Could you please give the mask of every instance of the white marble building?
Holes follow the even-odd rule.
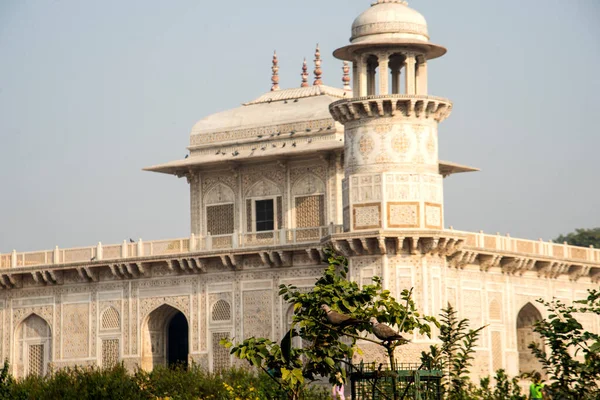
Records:
[[[288,324],[290,309],[277,295],[277,286],[285,282],[308,288],[321,273],[321,250],[330,245],[350,258],[352,278],[364,283],[375,275],[382,276],[385,287],[397,294],[404,288],[414,287],[418,304],[425,313],[436,315],[448,301],[475,325],[489,324],[479,343],[474,372],[482,376],[504,367],[510,375],[537,367],[525,346],[533,339],[532,323],[545,313],[534,300],[555,297],[568,301],[586,296],[586,289],[596,287],[600,271],[600,250],[447,229],[444,224],[443,179],[450,175],[477,169],[438,160],[438,124],[451,114],[452,102],[428,95],[427,64],[446,53],[444,48],[430,42],[425,19],[400,0],[379,0],[353,22],[351,43],[333,53],[345,62],[341,89],[323,85],[317,50],[313,85],[309,85],[306,65],[300,88],[279,89],[277,57],[273,61],[273,89],[238,108],[211,115],[199,121],[190,132],[189,157],[146,169],[187,178],[190,185],[192,231],[187,238],[129,243],[0,255],[0,357],[10,360],[15,375],[41,374],[53,368],[71,365],[109,365],[122,360],[131,369],[137,364],[147,369],[173,361],[190,359],[213,371],[231,364],[228,352],[217,344],[223,336],[281,338]],[[403,352],[406,361],[413,361],[430,342],[418,336]],[[598,320],[583,320],[587,328],[598,332]],[[367,357],[378,357],[366,345]]]

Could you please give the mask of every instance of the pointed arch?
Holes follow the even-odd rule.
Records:
[[[14,356],[13,363],[15,366],[15,375],[18,377],[24,377],[30,375],[42,376],[46,374],[48,369],[48,364],[51,360],[51,341],[52,333],[50,325],[47,320],[36,313],[31,313],[16,325],[14,339]]]
[[[101,313],[101,330],[116,330],[120,329],[121,324],[120,319],[120,314],[118,310],[113,306],[109,306],[104,309]]]
[[[226,185],[222,183],[217,183],[208,190],[204,196],[204,204],[207,205],[230,203],[235,203],[235,195],[233,189]]]
[[[539,310],[530,302],[529,302],[520,309],[517,315],[516,328],[517,326],[517,347],[519,355],[519,368],[520,372],[526,372],[537,371],[541,373],[543,372],[541,363],[537,360],[528,347],[532,343],[544,344],[541,338],[534,330],[536,322],[542,320],[542,316]]]
[[[313,173],[307,173],[301,177],[294,182],[292,186],[292,195],[295,196],[321,194],[325,194],[325,184],[322,179]]]
[[[281,196],[281,188],[274,182],[264,177],[253,184],[245,193],[245,197],[260,197],[277,196]]]
[[[155,366],[170,364],[174,362],[187,362],[187,357],[189,353],[189,320],[185,313],[177,308],[169,304],[164,303],[151,310],[143,320],[141,329],[142,337],[142,356],[141,365],[144,370],[151,371]]]

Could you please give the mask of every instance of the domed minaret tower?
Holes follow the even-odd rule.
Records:
[[[331,115],[345,127],[344,229],[347,233],[369,230],[442,230],[444,222],[442,176],[439,169],[438,148],[438,124],[450,114],[453,105],[448,100],[428,95],[427,61],[445,55],[446,49],[430,42],[425,18],[401,0],[379,0],[355,20],[352,26],[351,44],[335,51],[335,58],[352,62],[353,78],[353,98],[337,101],[330,106]]]

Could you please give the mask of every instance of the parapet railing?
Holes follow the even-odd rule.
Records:
[[[593,263],[600,263],[600,249],[595,249],[592,245],[588,248],[568,245],[566,242],[561,244],[550,241],[546,242],[540,239],[538,241],[513,238],[508,235],[504,236],[499,234],[493,235],[484,233],[480,231],[479,233],[454,231],[466,234],[465,245],[468,247],[472,247],[486,250],[519,253],[537,256],[558,258],[576,260]]]
[[[327,226],[244,233],[236,232],[232,234],[199,236],[192,235],[188,238],[183,238],[162,240],[129,242],[125,241],[121,244],[103,245],[99,243],[95,246],[76,248],[58,249],[28,252],[0,254],[0,268],[12,268],[80,262],[90,262],[100,260],[111,260],[149,256],[156,256],[208,251],[224,250],[306,243],[317,243],[325,236],[343,233],[343,225],[332,225]],[[520,239],[507,236],[451,230],[466,235],[465,246],[495,252],[506,252],[534,256],[575,260],[591,263],[600,263],[600,249],[579,247],[559,243]]]
[[[122,244],[104,245],[100,242],[97,246],[61,249],[57,247],[52,250],[48,250],[32,252],[15,252],[0,255],[0,268],[8,268],[31,267],[41,265],[62,264],[78,262],[90,262],[102,260],[111,260],[149,256],[156,256],[218,250],[222,250],[318,242],[326,236],[343,232],[343,226],[330,224],[330,226],[288,229],[247,233],[234,232],[233,234],[219,235],[196,236],[192,234],[189,238],[183,238],[162,240],[129,242],[124,240]]]

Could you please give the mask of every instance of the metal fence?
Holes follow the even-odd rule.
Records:
[[[427,368],[422,364],[397,363],[395,370],[390,369],[389,364],[375,363],[354,364],[349,372],[351,384],[352,400],[359,400],[438,400],[442,400],[442,391],[441,384],[442,372],[438,370],[432,370]]]

